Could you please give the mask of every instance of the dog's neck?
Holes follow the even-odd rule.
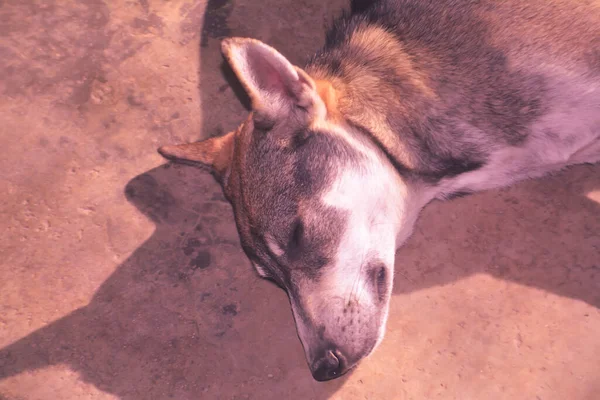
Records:
[[[401,132],[414,122],[415,116],[422,115],[424,108],[429,107],[437,97],[427,81],[426,76],[415,67],[415,62],[404,50],[401,43],[389,33],[378,27],[372,27],[354,32],[348,41],[334,51],[325,51],[308,64],[307,71],[317,82],[320,94],[331,114],[367,135],[390,157],[393,164],[401,173],[419,169],[421,161]],[[386,54],[386,57],[377,57],[377,54]],[[341,57],[336,52],[342,52],[345,57]]]
[[[399,150],[399,146],[394,147],[393,132],[376,131],[382,136],[378,137],[374,134],[373,129],[354,122],[353,117],[368,116],[364,119],[370,123],[376,123],[379,114],[374,118],[368,114],[370,110],[366,107],[350,114],[344,106],[350,104],[347,93],[353,90],[353,82],[344,83],[338,82],[337,88],[332,85],[331,80],[317,79],[316,83],[317,91],[327,110],[329,129],[342,136],[350,146],[357,149],[363,153],[368,153],[374,178],[384,180],[383,185],[399,190],[390,190],[388,198],[389,203],[396,203],[391,207],[385,207],[388,211],[388,222],[397,227],[396,238],[397,247],[401,246],[410,236],[421,209],[437,195],[436,187],[420,180],[410,178],[402,173],[406,167],[400,163],[393,152]],[[332,125],[338,125],[338,129],[331,129]],[[375,110],[378,114],[382,110]],[[344,93],[344,98],[339,94]],[[397,212],[390,211],[395,209]]]
[[[349,126],[353,133],[364,136],[384,154],[381,158],[381,162],[391,164],[407,188],[407,198],[403,198],[408,214],[403,217],[407,219],[402,225],[407,228],[398,233],[397,241],[399,245],[407,239],[421,209],[437,195],[434,186],[411,177],[411,171],[419,169],[419,156],[412,151],[410,145],[402,134],[403,128],[411,123],[415,115],[422,115],[423,108],[428,106],[437,96],[430,88],[425,77],[414,66],[413,62],[398,40],[380,28],[370,28],[354,33],[339,51],[346,52],[345,57],[335,56],[334,52],[325,51],[308,64],[306,70],[316,83],[318,93],[325,105],[330,118],[335,122]],[[386,57],[376,57],[377,54],[386,54]],[[336,63],[341,64],[336,68],[331,67]]]

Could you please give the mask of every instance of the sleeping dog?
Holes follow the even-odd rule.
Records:
[[[164,146],[158,150],[166,158],[210,167],[233,207],[242,246],[260,275],[275,281],[286,290],[311,372],[317,381],[339,377],[372,352],[383,339],[391,294],[396,249],[408,238],[421,209],[432,200],[506,186],[578,163],[594,163],[600,160],[600,1],[563,0],[380,0],[340,17],[330,29],[324,46],[301,68],[290,63],[282,54],[265,43],[249,38],[227,38],[222,43],[222,52],[251,98],[252,109],[246,120],[232,133],[195,143]]]

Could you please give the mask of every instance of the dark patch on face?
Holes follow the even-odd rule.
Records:
[[[205,269],[209,267],[211,263],[211,255],[209,252],[205,251],[201,251],[191,260],[189,265],[194,269]]]
[[[227,315],[236,316],[238,313],[237,305],[233,304],[229,304],[222,307],[222,314],[225,315]]]
[[[230,0],[209,0],[205,11],[203,27],[201,38],[201,47],[207,47],[209,38],[218,39],[222,39],[230,35],[231,31],[227,24],[227,20],[233,9],[233,2]]]
[[[244,129],[243,135],[250,142],[244,153],[244,166],[237,170],[246,173],[238,188],[239,192],[236,196],[227,196],[232,200],[242,246],[250,259],[264,268],[274,282],[293,292],[298,279],[316,279],[319,275],[319,270],[330,262],[337,248],[346,224],[346,213],[322,204],[320,198],[323,191],[329,188],[335,176],[333,168],[344,168],[344,164],[356,162],[356,157],[340,139],[323,132],[313,132],[300,129],[303,123],[301,117],[293,114],[276,123],[271,130],[257,129],[252,121]],[[273,254],[268,242],[274,242],[285,254]],[[303,135],[301,142],[294,140],[295,135]],[[293,273],[297,279],[294,283],[290,278]]]
[[[335,236],[340,235],[343,230],[345,223],[345,219],[336,209],[322,209],[319,214],[319,221],[312,221],[308,226],[299,219],[295,220],[290,231],[289,240],[285,248],[284,259],[287,264],[300,266],[308,276],[314,277],[320,269],[330,263],[337,246],[338,240]]]

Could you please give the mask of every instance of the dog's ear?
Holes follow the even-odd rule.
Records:
[[[291,107],[299,107],[305,109],[309,109],[315,100],[316,96],[315,83],[311,77],[301,69],[293,65],[282,55],[271,47],[255,39],[239,38],[229,38],[222,41],[222,52],[250,97],[253,111],[257,114],[272,118],[276,118],[289,111]]]
[[[209,168],[217,177],[222,182],[228,174],[232,160],[234,143],[235,130],[222,136],[210,138],[199,142],[184,144],[163,146],[158,149],[158,152],[167,159],[180,162],[186,162],[194,164],[198,164]]]

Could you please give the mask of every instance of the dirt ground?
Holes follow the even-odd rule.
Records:
[[[396,277],[387,335],[380,348],[352,372],[338,380],[322,383],[313,380],[306,364],[285,292],[257,276],[241,250],[230,207],[210,174],[188,166],[169,166],[155,151],[160,145],[203,138],[234,128],[245,116],[244,101],[236,96],[219,52],[219,38],[230,35],[257,37],[273,45],[298,64],[323,42],[324,23],[347,5],[341,0],[138,0],[0,0],[0,190],[0,400],[109,399],[137,400],[188,399],[474,399],[600,400],[600,166],[580,166],[547,178],[426,207],[413,237],[397,254]]]

